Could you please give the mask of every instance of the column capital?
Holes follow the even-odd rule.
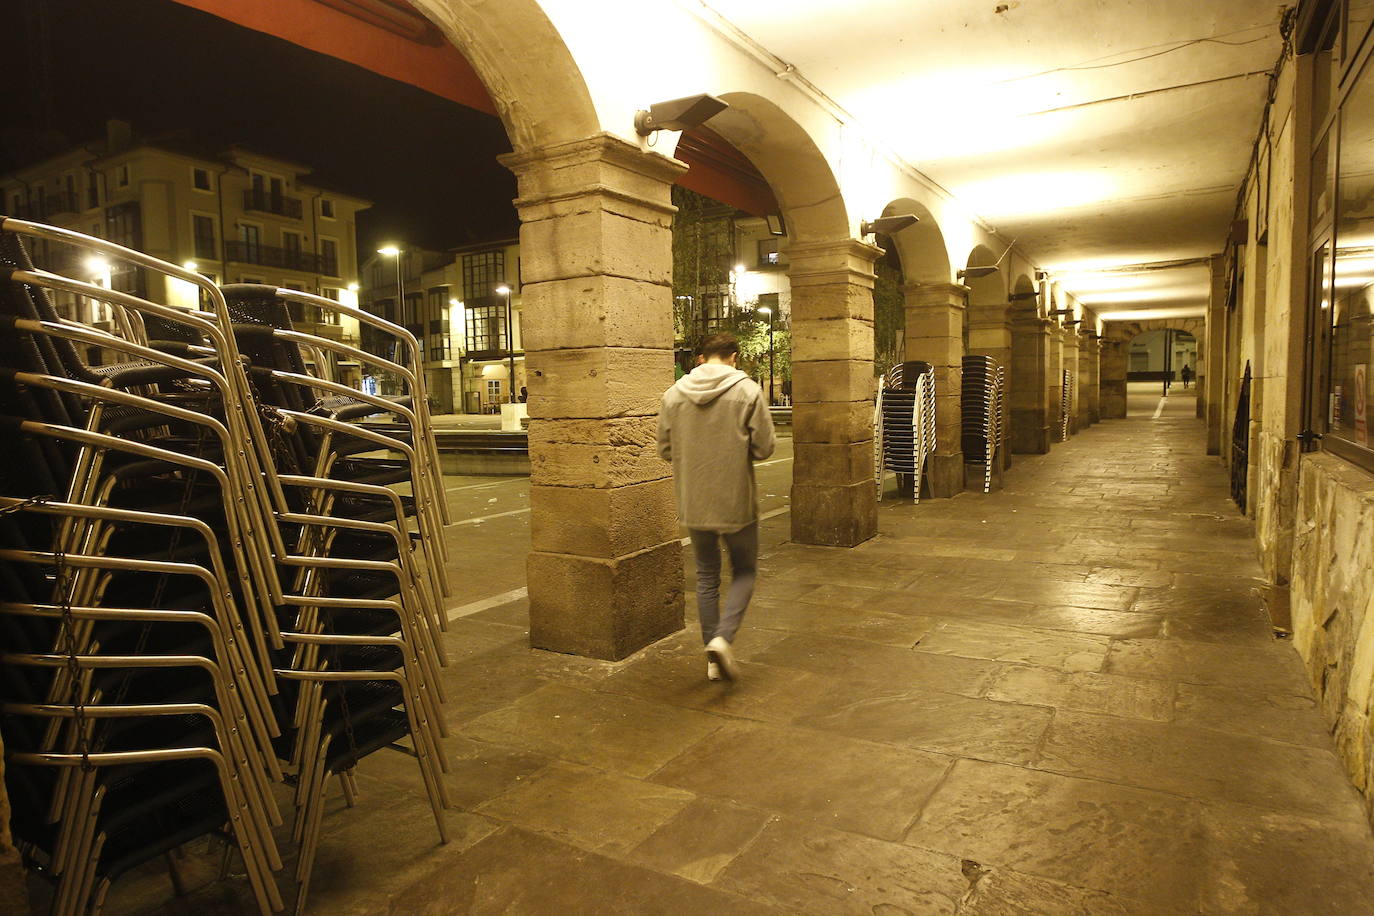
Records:
[[[656,152],[647,152],[634,144],[607,132],[589,137],[520,152],[501,155],[497,159],[517,176],[518,193],[514,203],[524,220],[544,218],[562,202],[595,195],[643,207],[669,216],[677,211],[671,204],[671,185],[687,168],[685,164]]]
[[[967,307],[967,296],[970,291],[968,287],[955,283],[906,283],[901,288],[908,308],[935,305],[940,305],[962,309]]]
[[[874,281],[873,263],[884,254],[882,249],[856,239],[846,238],[829,241],[800,242],[787,245],[784,251],[788,260],[788,278],[792,287],[841,283],[855,283],[871,288]]]

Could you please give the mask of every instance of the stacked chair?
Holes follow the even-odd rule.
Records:
[[[293,799],[298,912],[304,908],[330,776],[353,805],[357,762],[380,748],[399,747],[416,758],[442,841],[446,841],[442,696],[446,512],[415,339],[407,331],[360,310],[309,294],[258,286],[218,287],[197,274],[105,241],[40,224],[0,217],[0,703],[15,839],[29,864],[54,881],[53,913],[99,912],[112,881],[196,838],[220,834],[239,851],[260,912],[284,909],[273,873],[283,867],[273,828],[284,823],[278,799]],[[176,308],[37,269],[27,257],[26,238],[80,249],[197,287],[202,309]],[[291,328],[291,301],[335,311],[394,336],[405,359],[394,362]],[[402,379],[408,395],[383,399],[346,388],[331,377],[332,360],[347,357]],[[108,303],[115,314],[112,331],[61,318],[51,304],[57,291]]]
[[[1069,437],[1072,414],[1074,409],[1074,393],[1073,374],[1071,370],[1062,370],[1060,405],[1061,409],[1060,430],[1060,441],[1067,441]]]
[[[886,375],[878,394],[874,417],[875,475],[878,500],[882,500],[886,473],[890,471],[898,475],[899,485],[905,478],[910,479],[914,500],[918,502],[926,459],[936,448],[935,406],[936,402],[934,367],[923,361],[909,361],[895,365]]]
[[[984,467],[984,492],[990,492],[994,465],[1005,427],[1004,402],[1004,369],[989,356],[971,355],[963,357],[961,402],[962,424],[962,447],[965,463],[981,463]]]

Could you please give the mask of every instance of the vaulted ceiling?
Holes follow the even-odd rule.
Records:
[[[1208,296],[1208,271],[1197,265],[1135,271],[1214,254],[1222,249],[1281,45],[1279,0],[847,0],[708,0],[712,8],[823,90],[905,160],[937,181],[1099,312],[1200,314]]]

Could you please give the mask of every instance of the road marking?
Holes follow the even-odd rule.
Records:
[[[520,587],[513,590],[463,605],[449,611],[447,619],[451,621],[510,603],[527,597],[528,593],[527,587]]]
[[[1166,397],[1161,397],[1154,413],[1151,419],[1159,419],[1164,409],[1166,400]]]
[[[478,524],[493,519],[521,514],[530,513],[530,508],[524,508],[513,510],[472,518],[458,520],[451,523],[454,525],[469,525]]]
[[[510,480],[506,480],[490,483],[470,485],[463,485],[447,487],[445,492],[452,492],[466,490],[492,488],[505,485],[512,483],[517,483],[528,480],[524,477],[519,477]]]
[[[765,467],[794,460],[791,456],[786,458],[776,459],[764,462],[755,463],[755,467]]]

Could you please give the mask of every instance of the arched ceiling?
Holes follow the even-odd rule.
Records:
[[[1157,270],[1168,263],[1205,257],[1221,250],[1268,90],[1268,74],[1280,55],[1280,0],[945,0],[852,0],[840,7],[829,0],[711,0],[710,6],[761,46],[788,63],[909,163],[937,181],[1039,263],[1065,279],[1063,286],[1078,295],[1074,280],[1093,287],[1094,309],[1110,313],[1148,309],[1199,314],[1208,298],[1208,273],[1194,265]],[[1116,271],[1107,281],[1093,279],[1097,268],[1147,265],[1148,270]],[[1121,293],[1115,302],[1102,295],[1114,282]]]

